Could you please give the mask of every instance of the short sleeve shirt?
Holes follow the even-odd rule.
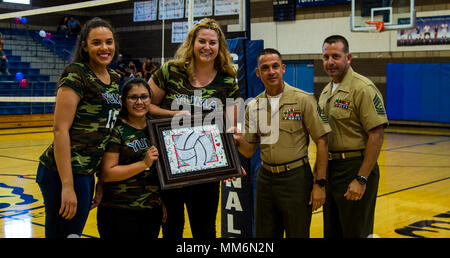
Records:
[[[279,107],[274,114],[271,111],[270,102],[266,96],[265,91],[252,100],[246,108],[245,119],[245,129],[244,136],[247,141],[251,143],[260,143],[261,157],[264,162],[270,164],[281,164],[294,161],[308,155],[309,136],[316,139],[330,132],[330,128],[327,119],[319,114],[317,103],[313,95],[289,85],[285,82],[284,90],[279,101]]]
[[[80,22],[76,19],[73,20],[73,21],[69,19],[67,22],[67,24],[71,29],[76,28],[77,25],[80,25]]]
[[[80,63],[73,63],[66,67],[59,80],[58,87],[69,87],[75,91],[80,97],[72,125],[69,132],[71,143],[71,161],[73,173],[89,175],[98,172],[98,168],[110,133],[113,127],[121,107],[121,102],[119,92],[119,75],[111,69],[107,69],[111,79],[111,83],[107,85],[100,81],[90,69],[87,65]],[[48,168],[55,171],[57,170],[54,155],[54,147],[52,143],[40,157],[40,161]]]
[[[321,111],[327,118],[333,131],[328,136],[328,145],[330,151],[343,151],[360,150],[365,149],[368,136],[367,132],[377,126],[387,124],[388,122],[382,96],[374,84],[367,78],[357,73],[350,67],[347,72],[344,78],[336,90],[332,94],[331,89],[332,84],[331,82],[325,87],[320,96],[319,100],[319,104]]]
[[[150,209],[160,206],[160,192],[159,181],[155,165],[134,176],[125,180],[117,182],[105,182],[103,186],[103,192],[102,205],[109,207],[132,209]],[[137,129],[125,123],[120,118],[111,134],[111,137],[105,151],[110,152],[119,153],[119,165],[128,165],[143,160],[147,151],[151,145],[149,140],[147,127],[143,129]]]
[[[195,113],[193,107],[202,108],[202,111],[222,111],[224,106],[226,105],[226,98],[235,99],[240,97],[239,88],[235,77],[230,76],[218,72],[216,76],[210,84],[204,87],[199,88],[192,86],[188,79],[188,75],[185,70],[182,69],[170,62],[166,62],[151,76],[157,86],[166,92],[165,96],[160,105],[161,108],[172,110],[182,109],[180,105],[187,105],[193,115]]]

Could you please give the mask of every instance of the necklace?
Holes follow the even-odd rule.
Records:
[[[91,65],[89,64],[87,64],[90,69],[99,80],[103,83],[107,85],[109,85],[111,83],[111,79],[108,72],[106,68],[104,69],[93,69]]]

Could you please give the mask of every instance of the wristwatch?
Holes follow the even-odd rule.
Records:
[[[326,185],[327,181],[326,179],[318,179],[317,181],[316,179],[314,183],[319,185],[320,187],[324,187]]]
[[[368,181],[368,180],[367,178],[363,176],[357,176],[359,175],[355,176],[355,178],[361,185],[365,185]]]

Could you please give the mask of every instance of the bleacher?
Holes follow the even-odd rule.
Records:
[[[32,37],[35,41],[39,42],[50,50],[57,54],[60,58],[62,58],[68,61],[73,51],[74,47],[76,43],[76,37],[74,36],[66,36],[65,34],[52,32],[52,36],[50,40],[40,37],[38,31],[34,31],[34,33],[32,33]]]
[[[75,43],[75,40],[53,32],[51,40],[45,40],[39,36],[38,31],[17,29],[0,28],[5,43],[4,50],[9,62],[9,74],[0,74],[0,115],[46,114],[53,113],[54,109],[55,93],[56,83],[63,68],[67,63]],[[21,87],[19,81],[15,78],[18,72],[22,73],[29,83],[26,87]]]

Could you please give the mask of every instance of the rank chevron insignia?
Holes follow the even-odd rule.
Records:
[[[374,98],[373,99],[374,106],[376,111],[378,115],[385,115],[386,113],[385,109],[384,108],[383,103],[381,99],[378,95],[379,94],[375,94]]]
[[[323,123],[328,123],[328,121],[323,111],[319,105],[317,105],[317,111],[319,115],[319,116]]]

